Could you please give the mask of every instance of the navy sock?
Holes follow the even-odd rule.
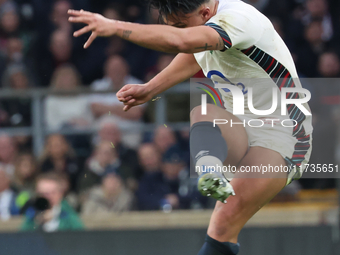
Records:
[[[228,242],[220,242],[214,239],[207,235],[206,234],[205,242],[202,247],[198,254],[199,255],[237,255],[239,251],[239,244],[232,243]]]
[[[190,133],[190,152],[193,159],[195,163],[203,156],[207,156],[208,155],[213,156],[219,159],[223,163],[227,157],[227,152],[228,150],[226,142],[222,136],[220,128],[216,125],[214,128],[213,122],[203,121],[205,122],[198,122],[192,125]]]

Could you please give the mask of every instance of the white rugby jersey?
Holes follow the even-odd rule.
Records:
[[[281,38],[275,30],[269,19],[253,7],[239,0],[220,0],[218,7],[217,14],[210,19],[205,25],[214,28],[221,36],[225,45],[225,51],[205,51],[194,54],[196,60],[201,67],[206,77],[210,78],[216,83],[223,85],[223,83],[234,84],[242,89],[245,99],[245,114],[253,115],[249,110],[247,100],[249,87],[253,87],[253,104],[255,109],[260,110],[266,110],[271,108],[272,104],[272,87],[277,88],[278,98],[280,98],[279,90],[284,87],[301,87],[293,59],[287,47]],[[311,120],[311,116],[306,116],[294,105],[288,105],[287,110],[287,117],[295,120],[300,124],[293,129],[293,136],[298,137],[304,137],[312,132]],[[232,106],[233,102],[232,95],[228,89],[219,89],[222,95],[225,108],[232,113]],[[276,111],[269,117],[281,116],[280,101],[279,102]],[[289,98],[305,97],[297,93],[290,93]],[[303,105],[309,110],[308,104]],[[254,118],[262,117],[254,115]]]

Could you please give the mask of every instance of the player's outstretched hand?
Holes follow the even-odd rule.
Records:
[[[79,10],[68,10],[69,17],[69,21],[73,23],[83,23],[87,25],[74,33],[73,36],[77,37],[89,32],[92,32],[89,38],[84,45],[84,48],[88,48],[97,36],[106,37],[114,35],[116,34],[115,20],[108,19],[99,14],[86,11],[82,10],[78,11]]]
[[[124,105],[123,111],[127,111],[133,107],[144,103],[150,100],[151,100],[152,96],[146,84],[129,84],[124,86],[123,86],[116,94],[119,101],[123,102],[125,106]]]

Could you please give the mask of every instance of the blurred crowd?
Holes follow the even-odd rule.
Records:
[[[44,125],[54,133],[46,137],[44,150],[37,158],[32,154],[32,138],[27,136],[10,136],[0,130],[0,219],[5,220],[14,215],[24,214],[27,218],[21,229],[30,230],[41,228],[46,231],[53,231],[57,229],[79,229],[84,226],[76,213],[87,214],[136,210],[161,210],[210,208],[214,203],[197,193],[195,179],[189,179],[189,129],[175,131],[169,126],[160,126],[153,132],[144,133],[138,130],[144,123],[153,121],[151,105],[138,106],[126,113],[115,95],[116,91],[126,84],[140,84],[148,81],[169,64],[174,56],[143,48],[116,37],[96,39],[89,49],[84,50],[82,46],[88,37],[73,38],[72,33],[82,26],[68,23],[67,10],[71,8],[88,10],[100,13],[108,18],[148,24],[159,23],[157,10],[150,10],[143,1],[99,0],[0,0],[0,89],[24,92],[32,88],[46,87],[53,91],[62,91],[63,95],[53,94],[44,98]],[[340,78],[340,2],[336,0],[246,0],[269,18],[290,49],[301,77],[312,78]],[[340,91],[336,86],[325,90],[308,84],[313,98],[311,105],[315,117],[313,121],[315,130],[312,163],[335,163],[337,159],[337,140],[340,120],[338,107]],[[0,128],[32,126],[31,103],[30,98],[0,99]],[[332,179],[318,180],[309,179],[296,182],[299,188],[334,188],[336,183]],[[78,129],[96,127],[92,135],[60,135],[60,130],[69,128]],[[176,96],[170,113],[180,106],[189,108],[182,111],[188,120],[190,108]],[[86,86],[94,92],[90,95],[75,95],[70,91]],[[101,94],[94,93],[106,90],[112,92]],[[123,132],[134,127],[134,132]],[[39,210],[46,212],[37,217]],[[202,72],[195,75],[202,78]],[[190,101],[185,95],[184,102]]]

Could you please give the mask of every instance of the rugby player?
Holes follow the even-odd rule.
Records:
[[[270,109],[272,101],[272,88],[277,88],[278,94],[282,88],[301,87],[291,54],[269,20],[253,7],[239,0],[149,0],[151,7],[158,8],[162,24],[148,25],[111,20],[97,14],[85,11],[69,10],[70,22],[87,24],[73,35],[77,37],[92,32],[84,47],[88,48],[97,36],[107,37],[115,35],[141,46],[168,53],[178,53],[172,63],[146,84],[128,84],[117,92],[117,98],[126,105],[122,108],[126,111],[137,105],[143,104],[169,88],[188,79],[201,70],[216,83],[225,83],[241,85],[242,92],[246,98],[249,87],[253,88],[253,101],[258,109]],[[202,114],[201,106],[194,108],[190,115],[191,122],[190,143],[191,154],[199,170],[198,188],[202,194],[216,198],[217,202],[210,221],[205,241],[198,255],[233,255],[239,253],[238,235],[248,220],[280,191],[294,179],[301,177],[304,163],[308,162],[311,151],[312,130],[311,116],[305,114],[295,105],[287,105],[287,116],[281,116],[279,106],[271,117],[279,120],[290,119],[297,124],[290,128],[279,126],[274,127],[268,123],[260,128],[253,128],[241,125],[213,125],[214,119],[222,119],[240,123],[251,118],[261,118],[251,113],[246,106],[244,115],[235,117],[232,113],[233,101],[229,90],[219,89],[222,95],[225,109],[208,103],[206,109],[207,114]],[[246,166],[295,166],[299,171],[261,173],[249,175],[249,173],[237,171],[230,183],[224,174],[210,171],[212,166],[234,165],[239,169]],[[300,98],[304,96],[299,93],[291,93],[286,96],[292,98]],[[309,109],[307,104],[303,104],[305,108]]]

